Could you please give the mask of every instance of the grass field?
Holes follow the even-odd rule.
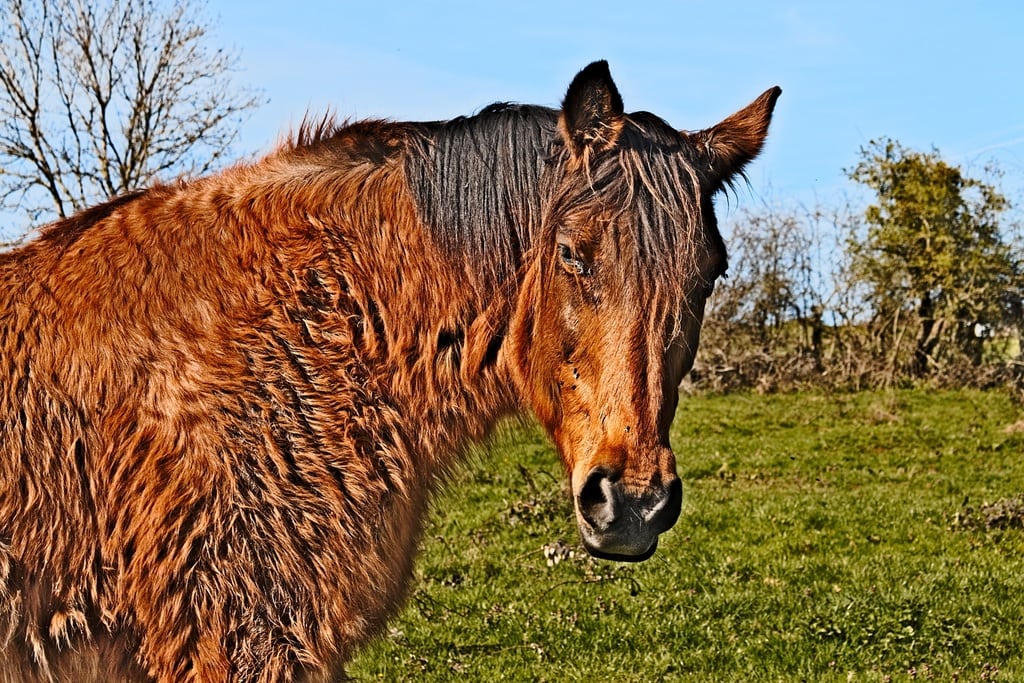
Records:
[[[633,566],[592,560],[579,548],[571,506],[554,452],[537,429],[510,428],[456,476],[432,509],[410,603],[385,636],[359,656],[348,671],[356,680],[605,681],[1024,681],[1024,412],[1001,393],[904,391],[851,394],[735,395],[683,399],[672,432],[685,492],[683,515],[650,561]]]

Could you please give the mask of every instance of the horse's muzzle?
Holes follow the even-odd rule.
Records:
[[[646,560],[655,552],[659,535],[674,525],[681,511],[682,499],[682,486],[678,476],[649,488],[638,494],[628,491],[619,478],[605,467],[596,467],[591,472],[575,497],[577,519],[584,546],[591,555],[603,559],[634,562]]]

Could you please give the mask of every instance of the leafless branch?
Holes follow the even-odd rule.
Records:
[[[238,56],[209,45],[211,26],[203,17],[202,0],[107,0],[48,0],[44,2],[0,0],[6,21],[0,25],[0,210],[15,212],[26,220],[22,226],[0,231],[0,236],[16,234],[42,219],[60,217],[108,197],[164,179],[209,172],[226,156],[236,139],[240,120],[260,102],[260,94],[231,85]]]

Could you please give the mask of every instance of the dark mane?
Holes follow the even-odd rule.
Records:
[[[411,126],[411,149],[406,162],[406,174],[423,223],[446,252],[466,258],[469,272],[480,273],[492,282],[502,282],[512,274],[521,257],[539,233],[543,202],[550,201],[553,188],[542,186],[541,176],[546,166],[565,165],[568,153],[557,131],[558,112],[544,107],[500,103],[489,106],[474,116]],[[698,247],[725,254],[725,249],[710,207],[702,206],[698,160],[693,149],[662,119],[646,112],[631,113],[615,148],[593,158],[590,174],[582,174],[551,210],[560,214],[591,203],[596,190],[607,197],[615,211],[631,211],[629,222],[636,228],[635,257],[651,283],[651,295],[664,301],[680,300],[678,288],[692,286],[684,275],[694,274]]]
[[[553,189],[541,186],[544,167],[566,163],[566,150],[558,131],[558,111],[546,107],[495,102],[474,115],[439,122],[395,123],[375,120],[339,122],[329,115],[304,121],[286,149],[348,156],[380,163],[406,146],[405,173],[421,221],[443,251],[466,260],[468,273],[479,274],[484,282],[501,283],[509,278],[540,231],[541,208]],[[630,222],[637,226],[636,255],[654,282],[679,282],[681,273],[690,272],[695,241],[705,238],[713,250],[725,252],[712,212],[701,205],[698,189],[701,183],[695,151],[665,121],[645,111],[631,114],[615,148],[594,158],[591,174],[580,174],[576,187],[553,210],[570,212],[575,204],[586,205],[598,189],[623,210],[636,212]],[[708,231],[703,238],[692,231],[703,225]]]
[[[311,155],[318,157],[324,163],[346,165],[363,162],[378,166],[394,155],[404,146],[401,140],[405,133],[405,124],[379,119],[366,119],[354,121],[337,119],[330,112],[319,115],[307,115],[298,128],[284,140],[275,153],[293,154],[298,156]]]
[[[315,145],[331,138],[352,122],[346,119],[339,120],[332,111],[325,111],[320,113],[307,112],[298,127],[286,137],[281,145],[282,149],[294,149]]]
[[[444,251],[458,254],[474,265],[475,273],[482,267],[493,282],[502,282],[510,276],[539,228],[542,197],[541,174],[548,159],[554,154],[558,112],[544,107],[497,103],[470,117],[460,117],[444,122],[417,124],[412,128],[411,150],[406,163],[406,174],[422,221]]]

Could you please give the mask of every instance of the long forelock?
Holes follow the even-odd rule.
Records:
[[[606,159],[596,175],[608,174],[606,191],[620,202],[621,213],[617,220],[632,226],[636,268],[649,305],[662,313],[654,318],[669,319],[672,325],[678,325],[678,316],[688,311],[678,309],[688,305],[690,291],[695,287],[707,286],[703,260],[707,258],[709,249],[724,249],[713,213],[708,216],[701,194],[701,178],[692,154],[681,137],[654,115],[640,113],[631,116],[613,155]]]

